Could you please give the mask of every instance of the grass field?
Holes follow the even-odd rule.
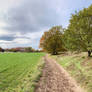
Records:
[[[40,73],[40,69],[37,68],[40,67],[42,63],[41,60],[42,62],[41,57],[45,54],[41,53],[3,53],[5,54],[1,53],[0,56],[0,92],[33,92],[34,86],[35,81],[36,81],[39,76],[41,72]]]
[[[59,64],[63,66],[71,75],[72,76],[73,76],[75,80],[76,78],[76,80],[79,84],[80,85],[86,90],[88,91],[86,92],[92,92],[92,57],[88,58],[86,54],[82,53],[83,54],[78,54],[66,55],[52,56],[53,58],[57,60]]]

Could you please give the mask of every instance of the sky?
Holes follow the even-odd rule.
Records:
[[[65,28],[68,26],[70,17],[72,16],[70,15],[75,13],[75,11],[83,10],[81,9],[86,8],[92,4],[92,0],[0,0],[0,47],[4,48],[21,47],[27,47],[32,46],[33,48],[38,49],[39,45],[39,41],[43,33],[52,27],[58,25],[62,25],[64,29]]]

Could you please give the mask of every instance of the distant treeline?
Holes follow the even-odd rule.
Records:
[[[22,47],[10,48],[4,49],[0,47],[0,52],[42,52],[42,50],[36,50],[31,47]]]

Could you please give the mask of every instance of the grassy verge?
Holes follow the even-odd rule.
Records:
[[[34,88],[35,84],[39,78],[41,74],[41,68],[43,64],[42,56],[44,56],[44,53],[6,53],[4,54],[0,54],[0,92],[34,92]]]
[[[86,92],[92,92],[92,58],[88,58],[84,53],[81,54],[77,55],[79,54],[67,55],[52,56],[53,58],[57,60],[59,64],[63,66],[71,75],[71,76],[75,78],[73,79],[76,79],[77,83],[79,83],[81,86],[82,87],[86,90],[88,91]]]
[[[35,87],[38,82],[39,81],[41,76],[42,76],[42,70],[44,66],[44,61],[41,57],[41,60],[39,61],[41,61],[35,69],[35,71],[32,78],[31,88],[30,92],[34,92]],[[25,91],[24,90],[24,92],[25,92]]]

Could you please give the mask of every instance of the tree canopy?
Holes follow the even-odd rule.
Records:
[[[54,54],[54,55],[59,53],[60,52],[64,50],[63,44],[62,37],[63,28],[60,26],[57,26],[53,27],[49,30],[46,32],[45,31],[41,39],[40,40],[40,48],[41,48],[45,51],[49,53]]]
[[[64,34],[65,43],[65,47],[70,50],[75,51],[73,50],[82,51],[88,51],[88,56],[92,55],[91,54],[92,48],[92,5],[88,8],[84,8],[84,9],[80,11],[75,13],[76,14],[73,14],[70,20],[70,23]]]

